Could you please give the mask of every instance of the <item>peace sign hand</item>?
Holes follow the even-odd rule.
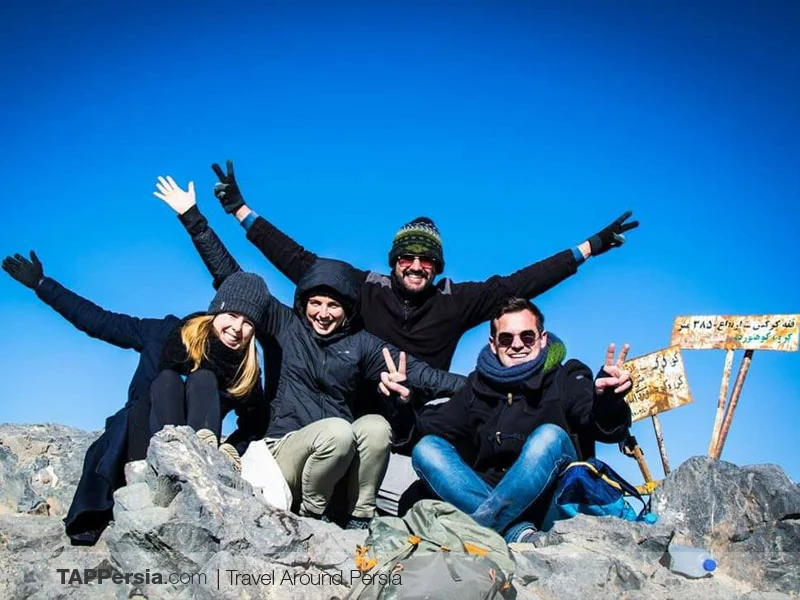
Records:
[[[632,211],[627,211],[605,228],[593,236],[589,238],[589,242],[592,256],[597,256],[611,249],[622,245],[625,240],[625,233],[640,226],[638,220],[626,222],[632,215]]]
[[[595,391],[599,395],[604,393],[614,386],[614,394],[623,394],[630,390],[632,386],[631,373],[623,368],[630,346],[626,343],[623,347],[616,361],[614,361],[615,347],[615,343],[610,343],[608,347],[603,371],[610,376],[606,377],[598,377],[595,381]]]
[[[406,381],[406,356],[405,352],[400,352],[399,365],[396,367],[394,361],[388,348],[383,348],[383,356],[387,366],[388,371],[381,372],[380,377],[379,389],[381,393],[388,397],[394,393],[398,396],[401,402],[406,403],[410,400],[411,390],[407,387],[401,384]]]
[[[223,172],[219,164],[213,163],[211,167],[219,179],[219,182],[214,185],[214,194],[220,201],[225,212],[229,214],[234,214],[240,208],[245,205],[244,200],[235,178],[234,170],[232,160],[226,160],[227,175]]]
[[[174,210],[180,216],[196,205],[194,186],[193,182],[189,182],[187,191],[182,190],[177,184],[172,177],[168,175],[167,177],[159,176],[156,185],[158,191],[153,193],[154,196],[162,200]]]

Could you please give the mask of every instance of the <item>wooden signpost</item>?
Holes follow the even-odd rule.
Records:
[[[714,426],[708,452],[709,456],[719,460],[753,356],[754,350],[797,351],[800,329],[800,314],[771,314],[755,316],[733,316],[727,315],[705,316],[680,316],[675,318],[670,344],[686,349],[723,349],[727,351]],[[744,357],[738,371],[732,392],[726,408],[725,403],[732,369],[734,350],[745,349]]]
[[[671,346],[661,350],[629,360],[622,367],[631,372],[633,387],[625,398],[631,409],[633,422],[649,417],[653,424],[665,475],[669,474],[670,469],[658,414],[692,402],[692,398],[683,364],[680,346]],[[644,474],[646,466],[642,470]]]

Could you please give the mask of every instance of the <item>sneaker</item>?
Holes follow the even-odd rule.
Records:
[[[212,431],[206,428],[202,428],[196,432],[197,437],[204,443],[208,444],[216,448],[218,447],[218,442],[216,434]]]
[[[324,523],[333,523],[326,514],[320,514],[309,512],[311,511],[306,511],[301,508],[298,513],[301,517],[309,518],[320,521]]]
[[[235,447],[228,443],[224,443],[219,446],[219,450],[223,455],[232,465],[235,471],[241,472],[242,468],[241,463],[241,459],[239,454]]]
[[[352,516],[350,516],[344,528],[344,529],[349,530],[364,530],[368,529],[371,518],[363,518]]]
[[[504,535],[504,538],[507,543],[532,543],[538,530],[533,523],[524,521],[516,524],[509,528]]]

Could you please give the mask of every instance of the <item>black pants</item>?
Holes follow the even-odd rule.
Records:
[[[196,431],[204,428],[213,431],[219,440],[223,419],[231,407],[224,397],[220,395],[216,377],[212,371],[201,369],[189,374],[184,382],[180,375],[170,370],[164,370],[153,381],[150,392],[151,405],[149,423],[150,434],[152,435],[159,431],[166,425],[188,425]]]
[[[149,425],[151,406],[151,401],[149,393],[142,395],[129,405],[128,416],[127,439],[127,462],[135,461],[145,459],[147,452],[151,435]]]

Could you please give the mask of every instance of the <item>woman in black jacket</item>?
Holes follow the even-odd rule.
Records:
[[[391,379],[393,384],[406,380],[405,369],[386,368],[395,356],[405,363],[405,354],[364,330],[358,314],[359,285],[352,267],[340,261],[319,259],[305,274],[297,286],[293,306],[286,306],[270,295],[263,318],[266,330],[275,337],[282,351],[278,388],[272,404],[267,441],[295,497],[300,499],[298,510],[301,515],[322,518],[337,483],[347,475],[349,528],[363,528],[374,514],[377,489],[385,473],[393,433],[386,418],[375,414],[377,407],[364,405],[364,400],[371,397],[379,380]],[[156,195],[176,211],[216,282],[224,281],[240,269],[196,207],[193,184],[184,193],[171,178],[159,178]],[[464,384],[463,377],[433,368],[421,361],[407,357],[407,378],[409,385],[425,398],[450,396]]]
[[[151,386],[158,373],[167,339],[179,332],[183,321],[172,314],[161,318],[139,318],[106,310],[69,290],[51,278],[44,275],[42,264],[32,251],[29,260],[18,254],[4,258],[2,267],[12,278],[34,291],[36,295],[80,331],[117,347],[136,350],[140,357],[128,389],[128,399],[124,407],[107,419],[104,432],[89,448],[84,459],[83,472],[65,521],[67,534],[74,544],[93,545],[112,518],[113,492],[124,484],[124,463],[145,458],[150,438]],[[227,439],[242,453],[250,441],[263,438],[268,418],[267,405],[255,391],[252,402],[239,402],[233,407],[238,416],[238,430]]]
[[[269,298],[265,282],[256,275],[239,271],[225,280],[212,301],[207,312],[190,315],[171,331],[166,339],[159,363],[159,372],[151,387],[150,434],[154,434],[166,425],[187,425],[193,428],[202,440],[217,448],[220,439],[222,422],[228,411],[259,407],[264,412],[266,403],[260,383],[261,373],[256,347],[256,332],[265,325],[260,321]],[[242,432],[238,429],[219,448],[237,470],[241,469],[240,455],[246,447]],[[262,418],[260,423],[245,423],[246,428],[256,426],[259,434],[264,434],[266,421]]]

